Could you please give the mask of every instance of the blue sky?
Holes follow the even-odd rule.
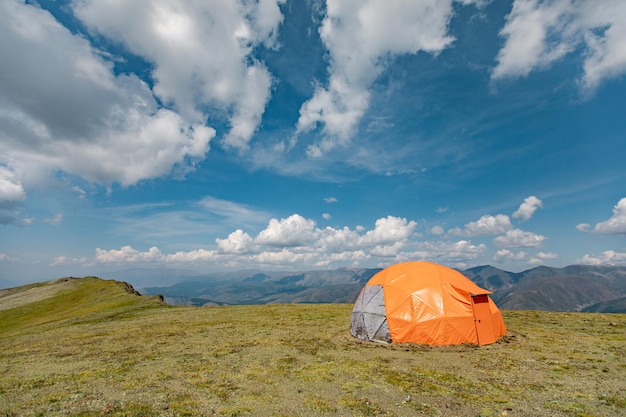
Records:
[[[539,265],[626,264],[626,3],[620,0],[411,1],[349,0],[173,1],[120,2],[115,0],[25,1],[5,0],[0,8],[0,284],[30,282],[70,275],[81,276],[138,267],[187,269],[202,272],[257,268],[267,270],[304,270],[343,267],[382,267],[405,260],[427,260],[459,268],[488,264],[516,272]]]

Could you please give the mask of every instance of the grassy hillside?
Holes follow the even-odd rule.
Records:
[[[482,347],[462,346],[439,348],[410,345],[386,345],[356,341],[349,334],[351,304],[304,304],[219,307],[170,307],[151,297],[139,297],[122,283],[86,278],[34,285],[0,293],[0,417],[29,416],[338,416],[621,416],[626,414],[626,315],[503,311],[510,335],[492,345]]]

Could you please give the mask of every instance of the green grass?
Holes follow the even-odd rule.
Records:
[[[10,335],[14,331],[24,332],[38,331],[47,324],[62,321],[75,324],[91,322],[95,323],[108,320],[121,319],[140,310],[154,308],[162,308],[155,297],[132,297],[126,284],[114,281],[108,281],[93,277],[87,277],[82,279],[74,279],[69,281],[72,285],[67,290],[59,292],[36,302],[24,304],[8,310],[0,311],[0,334]],[[34,284],[24,287],[16,288],[4,295],[6,297],[35,288],[41,288],[45,284]]]
[[[503,311],[510,334],[494,345],[437,347],[367,343],[353,339],[349,333],[351,305],[276,305],[196,308],[167,306],[155,298],[132,295],[122,283],[87,278],[65,282],[47,297],[2,310],[3,299],[46,290],[45,283],[0,294],[0,417],[35,416],[363,416],[449,415],[470,416],[620,416],[626,414],[626,315]]]

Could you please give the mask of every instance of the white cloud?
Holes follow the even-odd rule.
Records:
[[[0,165],[0,224],[8,224],[14,222],[17,218],[18,214],[17,210],[21,203],[26,197],[26,193],[20,181],[15,176],[14,171]]]
[[[337,198],[333,197],[328,197],[324,198],[324,200],[326,203],[334,203],[338,201]]]
[[[586,223],[581,223],[576,226],[576,229],[583,232],[587,232],[590,231],[591,225]]]
[[[556,259],[559,257],[558,254],[553,253],[549,253],[539,252],[536,256],[540,259],[545,260],[549,260]]]
[[[218,248],[219,252],[224,253],[229,253],[233,254],[240,253],[245,253],[250,252],[253,248],[254,243],[254,239],[246,233],[241,230],[242,229],[238,229],[229,235],[227,239],[221,239],[217,238],[216,241]]]
[[[77,193],[79,197],[79,199],[83,199],[86,197],[87,193],[86,191],[77,186],[74,186],[70,189],[73,191]]]
[[[558,255],[553,253],[549,253],[539,252],[533,257],[532,257],[528,260],[528,264],[531,265],[544,265],[546,260],[550,260],[557,259]]]
[[[26,226],[24,227],[31,226],[34,222],[34,218],[22,218],[21,220],[20,218],[19,225],[22,226]]]
[[[62,223],[63,219],[63,214],[61,213],[59,213],[54,216],[55,217],[44,219],[43,221],[52,225],[58,225]]]
[[[152,262],[161,261],[164,259],[163,255],[157,247],[152,247],[146,252],[140,252],[127,245],[118,250],[104,250],[100,248],[96,248],[96,252],[95,263],[124,263],[147,262]]]
[[[515,211],[512,215],[513,218],[519,218],[525,221],[530,219],[534,214],[539,207],[543,207],[543,204],[541,200],[534,196],[528,196],[524,201],[519,207],[517,211]]]
[[[547,67],[567,54],[584,47],[583,58],[583,73],[579,81],[583,90],[590,92],[596,89],[604,80],[621,76],[626,72],[626,51],[623,46],[626,41],[626,3],[620,0],[604,0],[600,6],[596,0],[581,0],[577,1],[563,0],[542,1],[534,0],[515,0],[511,13],[507,17],[507,23],[499,34],[507,39],[497,58],[498,63],[491,75],[494,80],[509,77],[527,76],[531,71]]]
[[[314,220],[308,220],[297,214],[294,214],[287,218],[279,220],[275,219],[271,219],[266,229],[260,232],[254,241],[259,244],[277,246],[302,246],[315,240],[318,235]]]
[[[50,265],[51,266],[55,266],[71,264],[84,264],[87,262],[87,258],[70,258],[66,256],[57,256],[59,257],[55,257],[53,261]]]
[[[176,263],[198,263],[215,261],[220,259],[216,252],[203,249],[196,249],[198,250],[187,251],[189,252],[180,251],[173,254],[164,255],[163,259],[167,262]]]
[[[593,232],[597,233],[606,234],[626,234],[626,198],[622,198],[613,208],[613,216],[607,220],[597,223],[593,229]]]
[[[65,256],[58,256],[57,258],[56,256],[51,264],[51,266],[54,266],[61,265],[69,263],[69,261],[67,257]]]
[[[0,74],[19,74],[19,77],[0,77],[0,164],[10,164],[18,179],[26,186],[42,182],[54,171],[61,171],[103,184],[118,182],[124,185],[132,185],[142,180],[167,175],[175,166],[181,174],[193,168],[196,162],[204,158],[215,131],[200,122],[186,120],[171,110],[159,109],[148,85],[134,75],[113,74],[113,65],[83,37],[74,35],[59,23],[47,12],[35,6],[13,1],[0,2],[0,54],[5,58],[0,61]]]
[[[586,254],[581,258],[576,261],[583,264],[598,265],[626,265],[626,252],[617,252],[612,250],[604,251],[601,255],[594,255]]]
[[[325,220],[328,220],[332,218],[331,214],[329,213],[323,213],[322,216]]]
[[[404,218],[400,218],[392,216],[389,216],[385,218],[381,218],[376,221],[374,230],[368,231],[363,238],[364,243],[372,245],[389,243],[393,243],[399,241],[403,241],[409,238],[418,224],[414,221],[408,221]]]
[[[282,250],[273,252],[267,251],[254,256],[252,259],[259,264],[274,265],[310,264],[314,262],[316,255],[309,253],[304,253],[293,251],[287,248],[283,248]]]
[[[419,250],[405,254],[403,260],[427,260],[449,264],[451,263],[456,264],[465,263],[483,256],[487,249],[486,245],[482,244],[476,245],[469,241],[465,240],[461,240],[454,242],[446,242],[442,241],[430,242],[418,242],[416,245]]]
[[[522,260],[526,258],[527,254],[525,251],[521,251],[517,253],[512,252],[508,249],[502,249],[497,251],[493,258],[494,261],[497,261],[505,259],[510,260]]]
[[[434,235],[441,235],[445,233],[443,227],[439,226],[434,226],[430,229],[430,233]]]
[[[9,169],[0,165],[0,205],[8,203],[11,203],[23,201],[26,197],[26,193],[20,181],[15,178],[15,174]]]
[[[252,57],[253,48],[261,44],[276,48],[276,35],[283,18],[279,5],[285,0],[263,0],[259,2],[235,1],[220,1],[208,2],[200,0],[187,1],[159,0],[147,3],[121,2],[114,0],[79,0],[74,3],[74,12],[88,27],[124,44],[133,52],[145,58],[154,65],[152,75],[155,82],[154,93],[165,103],[171,104],[187,120],[203,123],[207,120],[204,108],[209,107],[230,113],[231,130],[225,138],[225,144],[244,150],[258,127],[270,95],[272,78],[265,66]]]
[[[529,232],[518,229],[514,229],[506,232],[504,235],[494,238],[494,242],[497,246],[506,248],[527,247],[537,247],[541,246],[546,237],[532,232]]]
[[[314,245],[319,252],[330,253],[340,253],[349,250],[358,250],[362,245],[362,237],[359,233],[363,231],[358,229],[354,231],[347,227],[337,229],[330,227],[328,227],[319,231],[319,238]]]
[[[458,2],[464,5],[475,5],[479,7],[482,7],[492,2],[494,0],[455,0]]]
[[[571,20],[569,0],[541,2],[534,0],[516,0],[513,5],[512,11],[507,17],[507,23],[499,34],[506,39],[506,43],[497,56],[498,64],[492,71],[492,78],[496,79],[508,76],[526,76],[536,67],[545,67],[571,50],[574,46],[563,38],[567,20]],[[549,38],[558,37],[558,41],[548,42]]]
[[[241,229],[232,232],[226,239],[216,239],[217,250],[198,249],[187,252],[180,251],[173,254],[164,254],[155,246],[146,252],[140,252],[129,246],[125,246],[118,250],[108,250],[96,249],[95,263],[134,263],[157,262],[183,263],[188,262],[217,262],[221,265],[230,265],[234,267],[248,267],[254,264],[270,265],[291,264],[326,266],[333,262],[354,262],[374,256],[393,257],[405,247],[416,223],[391,216],[377,220],[374,229],[368,231],[358,226],[356,231],[348,228],[335,229],[330,227],[322,229],[317,228],[314,221],[295,214],[287,218],[270,220],[266,228],[259,232],[255,239]]]
[[[431,0],[417,1],[408,0],[396,1],[392,4],[384,0],[327,0],[325,17],[319,30],[320,36],[329,52],[329,79],[326,86],[318,85],[312,98],[302,105],[297,126],[297,134],[321,126],[326,137],[319,143],[310,147],[308,153],[310,157],[318,157],[337,146],[348,143],[369,104],[370,94],[368,90],[373,81],[379,76],[393,57],[402,54],[415,54],[421,51],[437,54],[454,40],[447,32],[450,19],[453,12],[452,1]]]
[[[448,233],[453,236],[467,236],[465,237],[482,236],[495,235],[503,233],[512,229],[510,219],[507,215],[499,214],[495,216],[489,215],[484,215],[478,221],[467,223],[463,229],[457,228],[451,229]]]
[[[371,256],[386,258],[393,258],[397,256],[406,246],[405,242],[401,241],[397,241],[390,244],[384,245],[378,245],[373,248],[370,252]]]
[[[315,222],[295,213],[287,218],[269,220],[266,227],[253,236],[239,228],[223,239],[215,239],[216,249],[198,249],[186,252],[182,251],[171,254],[164,254],[155,246],[144,252],[140,252],[127,245],[118,250],[96,250],[96,263],[139,263],[152,262],[175,263],[205,263],[233,268],[266,267],[280,267],[291,268],[344,266],[348,263],[358,265],[364,262],[378,262],[379,265],[412,260],[428,260],[458,267],[465,267],[486,255],[489,248],[483,243],[475,244],[468,240],[448,241],[444,240],[428,241],[416,240],[421,236],[414,231],[418,223],[400,217],[388,216],[377,220],[371,230],[362,226],[337,228],[330,227],[318,228]],[[527,254],[523,251],[515,253],[508,249],[515,247],[539,247],[546,237],[517,229],[513,229],[493,240],[497,245],[504,247],[493,256],[494,260],[508,259],[517,261],[527,259]],[[534,258],[543,260],[556,259],[556,254],[539,252]]]

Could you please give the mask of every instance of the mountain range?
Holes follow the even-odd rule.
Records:
[[[353,303],[364,284],[380,269],[352,268],[341,268],[333,270],[320,270],[297,272],[240,271],[236,272],[203,274],[186,271],[171,271],[177,282],[168,286],[149,286],[150,270],[128,270],[115,273],[115,279],[120,279],[133,283],[141,293],[149,295],[162,295],[167,303],[192,306],[283,303]],[[493,292],[491,297],[501,309],[519,310],[572,311],[626,313],[626,266],[598,266],[578,265],[556,268],[542,266],[516,273],[506,271],[487,265],[459,271],[478,285]],[[167,274],[169,270],[161,270],[159,282],[163,282],[162,276]]]

